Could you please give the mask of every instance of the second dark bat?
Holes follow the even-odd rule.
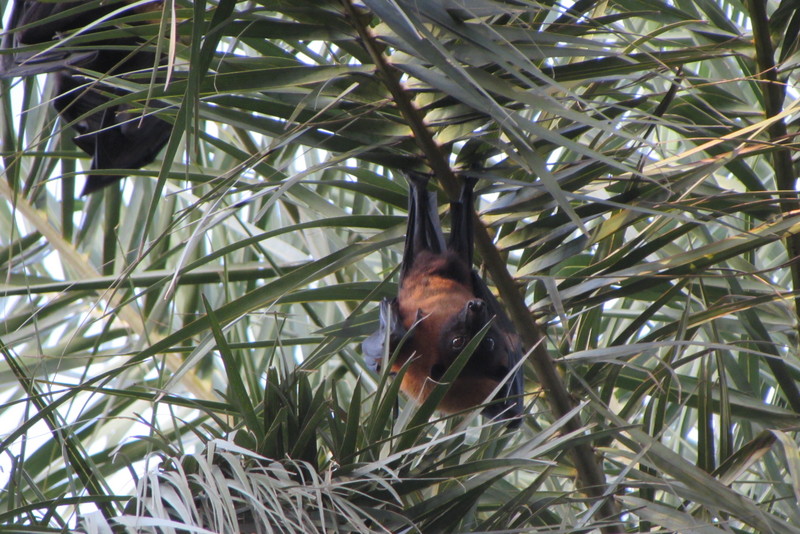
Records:
[[[77,146],[91,157],[91,170],[120,169],[135,170],[153,162],[170,137],[172,126],[167,122],[152,115],[141,116],[130,111],[127,105],[108,105],[115,96],[123,96],[126,92],[92,80],[78,72],[80,68],[111,76],[117,76],[152,68],[160,63],[153,52],[135,49],[141,46],[141,40],[135,37],[102,40],[103,49],[90,46],[56,46],[46,51],[30,52],[31,45],[59,44],[63,35],[87,27],[125,5],[128,0],[113,2],[46,2],[27,0],[15,0],[9,22],[9,29],[3,38],[2,49],[14,52],[1,56],[0,73],[1,78],[22,77],[51,72],[56,76],[56,96],[52,103],[63,119],[70,123],[78,134],[74,139]],[[90,174],[81,194],[86,195],[120,179],[122,174]],[[143,6],[152,10],[159,2]]]

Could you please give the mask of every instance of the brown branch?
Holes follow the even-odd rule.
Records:
[[[764,0],[748,0],[748,7],[753,30],[756,58],[764,101],[766,118],[771,118],[782,112],[785,95],[785,85],[779,81],[777,67],[774,60],[775,51],[773,46],[769,29],[769,21]],[[795,189],[795,176],[790,149],[785,144],[790,139],[785,120],[782,118],[771,123],[768,129],[770,140],[778,145],[771,150],[772,162],[782,212],[786,214],[800,208],[800,199]],[[781,359],[767,358],[767,363],[778,382],[786,398],[795,412],[800,412],[800,392],[785,363]],[[800,235],[792,234],[786,238],[785,244],[788,256],[794,290],[800,289],[800,263],[791,260],[800,257]],[[800,294],[794,298],[796,316],[800,318]]]
[[[565,416],[573,409],[574,405],[556,365],[546,348],[545,339],[540,328],[534,320],[515,281],[508,271],[486,228],[475,214],[475,244],[525,345],[533,348],[530,359],[555,417],[560,418]],[[413,103],[407,92],[400,82],[401,71],[389,63],[382,47],[364,23],[350,0],[342,0],[352,25],[357,31],[365,48],[374,62],[379,76],[392,96],[395,104],[413,132],[415,139],[426,159],[429,166],[438,179],[449,198],[458,198],[459,182],[449,164],[447,158],[427,127],[421,112]],[[601,522],[610,523],[601,530],[607,534],[616,534],[624,531],[615,523],[619,514],[616,501],[606,494],[606,483],[600,460],[590,445],[583,443],[576,443],[571,451],[581,490],[593,498],[604,500],[597,512],[597,519]],[[583,426],[579,416],[574,416],[565,425],[565,432],[579,432]]]

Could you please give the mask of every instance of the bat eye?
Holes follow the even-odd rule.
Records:
[[[451,341],[451,348],[454,350],[460,350],[465,346],[466,342],[466,337],[464,336],[460,336],[453,338]]]
[[[491,337],[486,337],[484,340],[484,344],[486,345],[486,349],[489,351],[493,351],[495,347],[495,342],[493,338]]]

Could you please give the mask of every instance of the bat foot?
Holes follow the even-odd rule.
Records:
[[[425,188],[430,180],[432,175],[428,174],[422,173],[415,171],[404,171],[404,175],[406,179],[412,187],[420,187]]]

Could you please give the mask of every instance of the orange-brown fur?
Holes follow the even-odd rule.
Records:
[[[451,204],[451,234],[446,244],[440,225],[435,194],[425,191],[428,177],[414,172],[407,172],[410,188],[408,223],[400,275],[400,287],[396,298],[381,300],[378,329],[362,341],[366,365],[373,370],[380,370],[387,353],[399,352],[391,364],[393,372],[404,371],[400,388],[415,401],[425,401],[444,377],[455,374],[452,364],[464,355],[464,348],[471,344],[468,361],[460,361],[458,377],[454,376],[438,406],[439,411],[450,413],[468,410],[491,400],[490,404],[481,407],[482,414],[492,420],[506,420],[509,428],[518,428],[522,419],[524,386],[521,373],[516,368],[521,358],[519,339],[510,321],[484,281],[473,268],[473,245],[472,214],[474,178],[465,178],[460,198]],[[485,332],[479,341],[474,338],[483,327]]]
[[[394,363],[392,370],[397,373],[409,357],[413,358],[401,384],[401,389],[412,398],[421,401],[427,398],[435,384],[430,377],[432,366],[441,362],[443,358],[435,341],[439,340],[445,323],[454,315],[459,313],[469,301],[475,298],[471,287],[438,273],[455,260],[447,254],[437,255],[423,250],[415,260],[414,268],[408,273],[400,288],[397,299],[404,328],[410,329],[419,316],[424,318],[415,328],[415,334]],[[468,379],[461,377],[451,388],[438,407],[441,411],[452,412],[482,403],[498,383],[494,380],[483,378]],[[467,267],[464,266],[465,279],[469,280]]]

